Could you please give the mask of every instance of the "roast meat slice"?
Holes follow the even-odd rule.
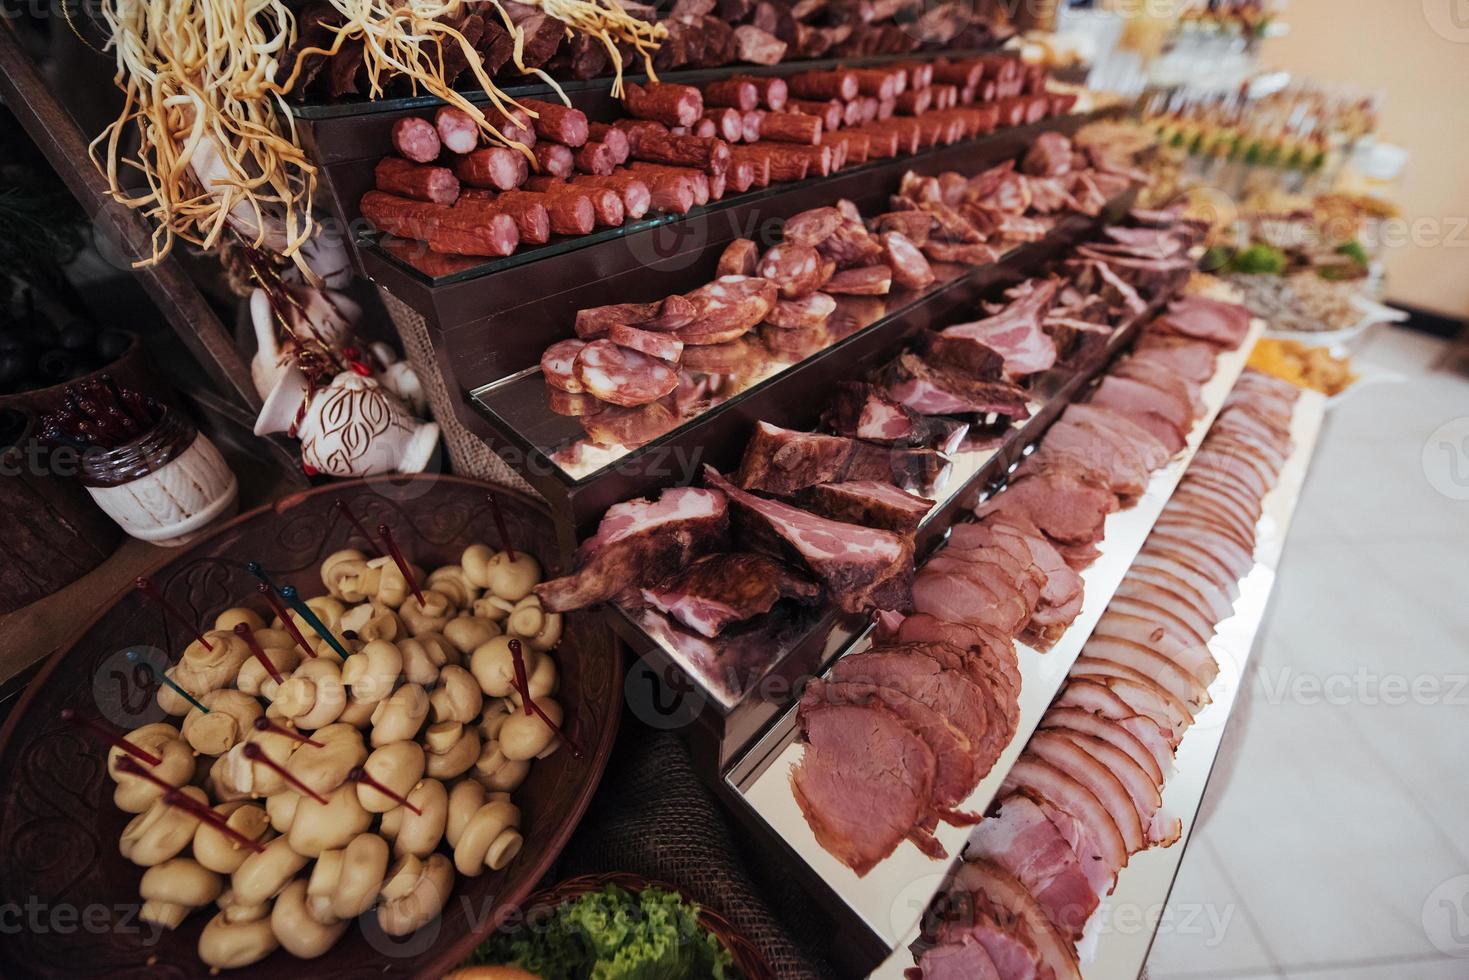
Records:
[[[642,589],[643,600],[704,636],[714,638],[730,625],[768,612],[781,598],[794,598],[809,602],[820,596],[820,587],[788,565],[765,555],[749,552],[734,552],[703,556],[655,587]]]
[[[931,804],[935,765],[932,749],[894,713],[877,704],[859,705],[829,703],[818,689],[808,689],[797,710],[806,743],[802,758],[791,771],[792,794],[821,846],[862,877],[907,839],[933,858],[946,856],[943,847],[921,826]]]
[[[1066,841],[1032,799],[1018,793],[1001,801],[999,812],[984,819],[971,835],[967,858],[985,858],[1017,879],[1037,901],[1052,924],[1073,941],[1080,939],[1086,922],[1098,904],[1098,896],[1080,866],[1079,860]]]
[[[684,487],[665,490],[656,501],[642,498],[613,505],[606,512],[595,533],[577,548],[575,573],[539,584],[534,590],[549,611],[570,611],[605,601],[625,590],[657,582],[697,557],[717,549],[729,538],[728,498],[717,490]]]

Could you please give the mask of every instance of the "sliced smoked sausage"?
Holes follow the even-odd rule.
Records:
[[[574,366],[575,377],[585,391],[604,401],[623,407],[634,407],[651,403],[671,393],[678,386],[678,376],[674,369],[665,362],[637,351],[622,347],[604,338],[588,343],[576,356]]]
[[[566,393],[579,394],[585,390],[577,378],[574,369],[575,361],[581,350],[587,346],[585,341],[577,339],[566,339],[550,345],[542,355],[540,365],[547,384]]]

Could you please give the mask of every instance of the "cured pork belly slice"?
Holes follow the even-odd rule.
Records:
[[[967,891],[984,895],[995,905],[1009,913],[1028,933],[1041,959],[1043,966],[1055,980],[1081,980],[1076,951],[1072,943],[1054,927],[1039,904],[1019,881],[988,860],[961,861],[955,873],[955,882]]]
[[[830,703],[862,705],[876,703],[897,715],[909,729],[920,737],[933,752],[935,761],[931,818],[926,823],[931,827],[940,819],[959,824],[976,823],[979,815],[959,813],[956,808],[970,793],[979,782],[974,763],[975,748],[961,730],[927,705],[899,690],[872,684],[838,681],[829,683],[814,679],[811,684],[816,685],[817,697]]]
[[[917,960],[918,980],[1004,980],[996,968],[993,961],[978,940],[969,934],[956,941],[941,943],[924,951]]]
[[[1128,576],[1119,587],[1116,595],[1143,599],[1169,611],[1177,618],[1186,621],[1195,632],[1207,631],[1210,638],[1215,634],[1217,622],[1204,608],[1201,599],[1185,585],[1169,575],[1144,568],[1129,569]]]
[[[1145,746],[1154,757],[1166,779],[1173,772],[1174,748],[1169,732],[1151,718],[1137,714],[1129,704],[1100,682],[1071,676],[1051,707],[1070,707],[1093,712],[1125,728]]]
[[[1067,739],[1108,769],[1126,789],[1143,829],[1147,846],[1170,846],[1181,837],[1181,820],[1164,810],[1159,787],[1152,782],[1147,772],[1126,753],[1105,740],[1091,735],[1063,729],[1045,731]]]
[[[1136,615],[1127,608],[1119,608],[1115,598],[1093,631],[1093,639],[1103,637],[1131,644],[1165,658],[1170,666],[1159,668],[1171,675],[1175,669],[1187,675],[1171,682],[1168,686],[1183,699],[1192,703],[1195,697],[1202,693],[1204,704],[1208,700],[1206,688],[1218,674],[1218,665],[1208,650],[1207,643],[1199,643],[1187,630],[1181,630],[1158,617]],[[1148,662],[1148,668],[1125,658],[1130,652],[1127,648],[1117,649],[1112,645],[1120,661],[1147,670],[1153,666],[1151,658],[1139,658]],[[1097,656],[1110,656],[1105,652],[1097,652]],[[1090,648],[1092,639],[1085,646]]]
[[[1189,715],[1195,715],[1211,701],[1206,686],[1176,657],[1165,654],[1154,648],[1102,633],[1094,633],[1082,651],[1092,672],[1100,672],[1093,662],[1103,662],[1115,664],[1133,673],[1127,676],[1146,679],[1165,690],[1182,705]]]
[[[1165,533],[1171,536],[1203,541],[1210,548],[1222,549],[1222,557],[1242,576],[1253,566],[1254,539],[1244,539],[1230,524],[1205,518],[1196,511],[1183,508],[1164,509],[1155,523],[1151,533]]]
[[[910,539],[884,531],[868,529],[823,518],[786,504],[759,497],[733,486],[711,467],[705,466],[705,482],[728,495],[740,511],[740,532],[767,545],[779,546],[794,554],[822,580],[834,601],[846,612],[865,612],[872,608],[903,609],[910,605],[913,568],[913,543]]]
[[[984,818],[971,835],[965,858],[985,858],[1017,879],[1038,902],[1052,925],[1073,941],[1080,939],[1087,920],[1098,905],[1099,897],[1081,868],[1077,855],[1035,802],[1021,793],[1004,799],[997,814]]]
[[[1235,481],[1254,498],[1263,498],[1274,484],[1277,475],[1270,471],[1261,460],[1245,452],[1232,450],[1217,442],[1206,442],[1190,464],[1190,471],[1196,466],[1198,472],[1211,472],[1227,480]]]
[[[942,560],[936,568],[933,559],[914,577],[912,589],[912,605],[916,612],[927,613],[952,622],[984,625],[1013,636],[1028,617],[1018,594],[1007,597],[964,570],[950,572]]]
[[[1246,526],[1253,531],[1263,510],[1260,497],[1253,495],[1228,477],[1209,470],[1199,470],[1182,482],[1181,487],[1189,493],[1200,494],[1227,504]]]
[[[1030,473],[1022,471],[1021,475],[1002,491],[976,508],[975,514],[982,519],[997,513],[1012,511],[1032,522],[1052,541],[1067,544],[1091,544],[1101,539],[1106,515],[1117,508],[1116,500],[1109,492],[1085,483],[1070,473]]]
[[[963,670],[946,668],[935,659],[906,650],[876,649],[867,652],[848,655],[838,660],[830,675],[832,681],[868,684],[898,691],[922,703],[939,714],[961,732],[973,746],[983,746],[987,733],[987,711],[983,694]]]
[[[716,637],[728,626],[768,612],[782,597],[811,601],[820,596],[820,587],[784,563],[763,555],[747,552],[704,555],[655,588],[644,588],[641,593],[644,601],[704,636]]]
[[[1169,511],[1192,514],[1228,528],[1236,540],[1254,541],[1258,515],[1251,519],[1249,512],[1232,500],[1215,493],[1208,487],[1185,480],[1179,485],[1169,503]]]
[[[946,459],[932,450],[879,447],[840,436],[789,430],[762,421],[757,423],[745,450],[734,482],[744,489],[786,496],[818,484],[846,480],[879,479],[898,484],[927,486],[939,481],[949,465]]]
[[[1139,553],[1129,574],[1144,569],[1162,572],[1171,576],[1186,586],[1203,601],[1205,610],[1213,617],[1216,624],[1223,621],[1233,615],[1233,597],[1211,577],[1189,562],[1159,549],[1148,549]]]
[[[1108,768],[1061,735],[1039,731],[1032,734],[1023,754],[1048,763],[1069,775],[1088,789],[1103,805],[1117,827],[1130,853],[1134,853],[1145,848],[1144,825],[1124,785]]]
[[[1089,680],[1106,687],[1127,704],[1132,713],[1143,715],[1158,725],[1175,750],[1192,719],[1190,715],[1172,695],[1156,684],[1127,677],[1091,672],[1073,666],[1072,680]]]
[[[957,910],[955,921],[946,922],[941,929],[940,938],[946,943],[956,943],[969,939],[980,945],[1002,980],[1044,980],[1045,966],[1040,953],[1027,928],[1011,913],[996,905],[983,895],[967,895],[950,901]]]
[[[1083,864],[1098,857],[1113,875],[1126,865],[1129,853],[1127,842],[1108,809],[1087,786],[1072,774],[1036,756],[1022,753],[1006,775],[1000,790],[1001,795],[1023,792],[1046,800],[1078,820],[1086,828],[1086,841],[1098,850],[1096,855],[1077,853]]]
[[[665,490],[656,501],[639,499],[613,505],[607,510],[595,533],[577,549],[575,573],[538,584],[534,590],[549,611],[571,611],[611,599],[627,588],[658,581],[700,555],[716,549],[729,537],[728,497],[717,490],[684,487]]]
[[[1163,531],[1159,533],[1156,528],[1146,540],[1142,552],[1151,555],[1166,554],[1195,567],[1202,573],[1210,577],[1233,602],[1239,595],[1238,581],[1244,573],[1236,570],[1236,563],[1244,561],[1236,554],[1223,555],[1218,549],[1224,547],[1219,541],[1205,542],[1193,537],[1183,537]]]
[[[1084,709],[1069,707],[1051,707],[1042,718],[1039,727],[1074,732],[1102,740],[1128,755],[1138,767],[1142,769],[1156,788],[1161,791],[1166,775],[1157,760],[1140,740],[1117,721]]]
[[[796,800],[820,845],[861,877],[893,852],[904,839],[911,840],[922,852],[936,859],[946,856],[943,848],[921,825],[931,803],[935,763],[931,748],[892,712],[881,706],[827,704],[810,692],[802,698],[798,714],[807,743],[801,760],[791,770],[791,785]]]
[[[810,488],[804,500],[814,512],[830,518],[868,527],[909,535],[915,532],[934,505],[934,500],[910,493],[892,485],[878,481],[853,481],[849,482],[822,484]]]
[[[1158,654],[1144,649],[1140,655],[1137,648],[1129,650],[1126,641],[1112,641],[1101,645],[1106,648],[1105,653],[1116,653],[1117,658],[1084,649],[1073,665],[1075,675],[1115,677],[1132,681],[1156,691],[1158,697],[1164,700],[1171,714],[1184,719],[1185,727],[1192,722],[1192,716],[1200,709],[1190,699],[1176,694],[1169,684],[1188,685],[1196,691],[1202,687],[1180,667]],[[1160,670],[1171,668],[1168,682],[1155,676],[1150,670],[1141,669],[1134,663],[1145,663]],[[1120,659],[1130,656],[1132,661]],[[1207,703],[1207,691],[1203,695]]]

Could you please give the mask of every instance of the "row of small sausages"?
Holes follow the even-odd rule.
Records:
[[[539,100],[522,100],[528,112],[513,108],[498,130],[520,146],[483,145],[476,120],[452,106],[440,108],[433,118],[403,117],[391,129],[395,154],[380,161],[375,170],[376,189],[361,198],[361,214],[388,235],[425,241],[434,252],[466,256],[504,256],[522,245],[544,244],[553,235],[585,235],[600,227],[615,227],[652,211],[681,214],[731,193],[828,174],[845,166],[912,153],[1068,111],[1075,97],[1044,93],[1044,76],[1026,70],[1014,59],[996,58],[803,73],[784,79],[773,76],[733,76],[703,86],[627,84],[624,105],[631,116],[610,123],[590,121],[581,110]]]

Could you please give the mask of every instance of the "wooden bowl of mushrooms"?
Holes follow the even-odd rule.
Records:
[[[597,616],[543,611],[531,587],[560,571],[550,518],[542,506],[516,491],[453,477],[425,476],[330,484],[243,515],[175,556],[99,611],[44,667],[0,732],[0,906],[18,906],[29,919],[0,949],[0,975],[187,977],[228,969],[232,975],[437,976],[455,965],[531,893],[580,820],[606,764],[619,716],[622,674],[619,644]]]

